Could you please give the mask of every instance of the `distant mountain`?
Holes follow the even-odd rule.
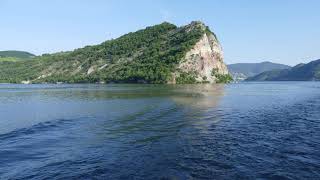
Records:
[[[266,71],[276,70],[283,69],[287,69],[291,68],[290,66],[281,64],[274,63],[266,61],[265,62],[257,63],[242,63],[230,64],[229,63],[228,68],[231,74],[235,80],[243,80],[249,77],[251,77]]]
[[[281,70],[276,70],[264,72],[255,76],[251,77],[246,80],[251,81],[319,81],[320,79],[320,59],[311,62],[307,64],[299,64],[289,69]]]
[[[6,62],[0,62],[0,82],[7,83],[56,83],[60,82],[71,83],[167,83],[175,84],[194,83],[221,83],[228,82],[232,79],[228,72],[227,67],[223,61],[223,55],[221,46],[215,34],[203,23],[198,21],[194,21],[187,25],[180,27],[174,25],[167,22],[161,24],[148,27],[144,29],[129,33],[116,39],[106,41],[100,44],[77,49],[66,53],[45,54],[41,56],[37,56],[31,60],[26,61]]]
[[[0,51],[0,57],[4,58],[5,57],[21,58],[21,59],[34,57],[35,55],[28,52],[22,51]]]

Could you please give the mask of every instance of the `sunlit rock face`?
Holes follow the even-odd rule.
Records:
[[[194,46],[191,50],[187,52],[184,58],[181,62],[178,67],[181,72],[194,73],[198,82],[206,81],[212,83],[216,83],[216,77],[212,75],[212,71],[215,71],[215,73],[225,75],[229,73],[226,65],[223,61],[223,52],[220,44],[215,35],[207,29],[207,27],[201,22],[192,22],[191,24],[186,26],[185,28],[202,28],[205,33],[204,33],[202,37]]]

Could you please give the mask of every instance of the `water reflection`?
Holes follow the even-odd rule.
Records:
[[[188,96],[172,96],[172,99],[178,104],[193,107],[193,108],[204,109],[212,108],[217,106],[220,100],[221,96],[225,95],[224,94],[224,91],[225,85],[219,84],[214,85],[210,84],[206,84],[202,85],[186,85],[179,87],[180,88],[175,91],[188,94]]]
[[[111,117],[110,113],[110,109],[106,108],[106,113],[110,114],[106,118],[95,125],[96,129],[92,132],[98,132],[97,138],[101,140],[125,138],[126,139],[132,139],[133,144],[138,143],[155,142],[162,138],[171,137],[176,137],[180,130],[193,124],[196,129],[205,130],[213,123],[217,122],[219,118],[217,113],[212,113],[218,105],[220,99],[224,93],[224,85],[166,85],[162,86],[158,85],[148,85],[143,88],[133,89],[128,90],[124,89],[115,91],[104,92],[100,91],[90,94],[95,95],[93,99],[98,99],[103,97],[103,99],[113,99],[115,96],[117,100],[110,103],[118,109],[112,108],[116,115]],[[123,99],[121,106],[117,106],[119,100]],[[134,85],[128,88],[134,88]],[[133,104],[128,105],[131,101]],[[100,143],[99,140],[95,139]]]
[[[61,87],[58,85],[43,85],[43,87],[36,85],[24,86],[22,85],[9,88],[3,87],[0,86],[0,98],[4,98],[11,99],[14,97],[24,98],[25,97],[40,96],[43,98],[49,98],[51,97],[63,99],[92,100],[110,99],[123,98],[132,98],[165,97],[170,96],[174,97],[178,96],[187,97],[215,96],[219,96],[223,95],[223,91],[224,85],[211,85],[207,84],[199,85],[137,85],[133,84],[107,85],[88,85],[61,85]]]
[[[220,98],[223,94],[224,89],[224,85],[135,85],[131,84],[113,85],[92,85],[83,84],[79,85],[0,85],[0,114],[2,118],[0,122],[0,134],[8,132],[15,129],[31,126],[36,124],[42,122],[60,119],[74,119],[88,117],[96,117],[123,121],[120,119],[134,118],[147,116],[146,119],[156,119],[183,108],[192,108],[193,110],[189,109],[188,113],[200,112],[200,110],[205,110],[217,106]],[[157,121],[153,120],[154,124]]]

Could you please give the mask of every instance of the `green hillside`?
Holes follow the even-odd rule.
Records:
[[[176,66],[188,50],[190,50],[201,37],[205,33],[211,33],[208,29],[204,30],[199,24],[195,23],[191,26],[177,27],[174,25],[166,22],[133,33],[129,33],[116,39],[107,41],[97,45],[89,46],[65,53],[48,54],[36,57],[28,61],[21,61],[9,62],[11,61],[0,62],[0,82],[20,83],[22,81],[29,80],[34,83],[49,82],[66,82],[70,83],[95,82],[121,82],[164,83],[170,81],[171,73],[175,71]]]

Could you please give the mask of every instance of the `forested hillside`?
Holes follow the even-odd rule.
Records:
[[[73,83],[96,82],[119,82],[134,83],[138,82],[149,83],[166,83],[170,81],[172,77],[172,73],[175,72],[177,66],[187,52],[197,43],[204,33],[211,33],[208,28],[203,29],[201,23],[193,23],[192,25],[184,26],[179,28],[172,24],[166,22],[133,33],[129,33],[113,40],[109,40],[98,45],[88,46],[69,52],[50,54],[46,54],[36,57],[29,61],[9,62],[0,62],[0,82],[19,83],[23,81],[27,81],[33,83],[50,82],[48,83],[59,82]]]

